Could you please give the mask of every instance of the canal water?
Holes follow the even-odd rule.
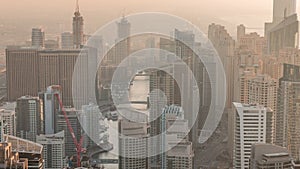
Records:
[[[149,92],[149,76],[136,76],[132,84],[129,89],[129,99],[132,101],[147,101],[147,97]],[[118,123],[117,121],[113,121],[109,120],[111,121],[106,121],[109,126],[109,142],[113,144],[114,148],[112,151],[104,153],[99,154],[98,157],[100,159],[118,159]],[[147,109],[147,105],[139,104],[132,104],[131,106],[136,109],[147,114],[148,114]],[[118,164],[104,164],[105,169],[118,169]]]

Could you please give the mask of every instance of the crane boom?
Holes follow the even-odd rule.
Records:
[[[56,94],[55,95],[58,101],[61,108],[62,113],[63,111],[64,118],[67,124],[68,129],[72,137],[72,139],[76,148],[77,156],[77,167],[80,167],[81,165],[81,161],[80,163],[81,158],[82,146],[83,141],[83,137],[81,135],[80,141],[78,142],[76,137],[74,133],[74,131],[68,118],[61,99],[58,93]]]

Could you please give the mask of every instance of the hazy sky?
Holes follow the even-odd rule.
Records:
[[[212,22],[224,21],[228,24],[232,24],[233,27],[240,23],[244,23],[248,27],[257,27],[262,28],[265,21],[271,21],[272,13],[272,4],[273,0],[79,0],[80,6],[80,10],[90,31],[92,31],[103,24],[122,15],[123,11],[127,14],[138,12],[151,11],[168,12],[188,19],[194,22],[199,22],[205,24]],[[68,30],[75,7],[76,0],[1,0],[0,13],[0,21],[5,19],[10,19],[25,22],[36,22],[42,25],[48,22],[63,23],[67,25]]]

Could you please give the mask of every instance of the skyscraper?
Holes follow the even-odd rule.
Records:
[[[265,143],[266,141],[267,115],[266,111],[267,111],[265,107],[260,105],[250,105],[238,103],[233,103],[235,107],[234,130],[234,136],[233,159],[233,168],[245,169],[249,168],[249,161],[251,153],[251,145],[254,143]]]
[[[61,132],[62,131],[66,131],[64,132],[64,136],[65,152],[66,156],[71,156],[75,154],[76,154],[76,148],[73,141],[72,136],[69,130],[64,116],[62,112],[59,112],[58,116],[57,114],[56,124],[56,128],[55,133]],[[76,109],[72,108],[65,108],[66,113],[70,123],[74,131],[75,136],[78,141],[81,137],[81,127],[80,125],[78,112]]]
[[[43,103],[43,107],[45,122],[44,126],[45,130],[45,133],[43,134],[54,134],[56,122],[56,117],[59,111],[60,110],[58,101],[56,97],[55,98],[55,94],[57,94],[61,95],[61,87],[57,85],[52,85],[54,86],[49,86],[47,89],[44,93],[40,93],[40,97]]]
[[[32,46],[35,47],[39,47],[37,48],[45,47],[45,36],[44,31],[40,28],[33,28],[32,31],[32,38],[31,36]]]
[[[287,17],[292,15],[296,13],[296,0],[273,0],[273,22],[274,24],[279,23],[285,19]]]
[[[113,64],[115,65],[119,65],[125,57],[127,57],[130,53],[130,47],[131,43],[130,38],[131,25],[124,15],[124,17],[120,20],[120,21],[116,23],[117,25],[118,36],[116,40],[116,44],[111,51],[112,51],[112,55],[111,59]],[[109,57],[108,59],[110,59]]]
[[[41,101],[38,97],[24,96],[17,99],[16,113],[17,119],[17,136],[23,138],[23,139],[27,139],[31,141],[36,141],[36,135],[43,133],[43,114],[41,105]]]
[[[18,98],[25,95],[38,96],[38,93],[45,90],[48,86],[55,85],[60,85],[62,88],[62,99],[65,106],[73,106],[73,101],[76,101],[81,104],[88,104],[89,100],[88,98],[94,90],[92,89],[93,79],[92,75],[87,72],[96,69],[97,57],[97,50],[93,48],[87,48],[82,50],[76,49],[42,49],[18,47],[8,47],[6,50],[7,82],[8,98],[9,101],[14,101]],[[72,87],[76,88],[78,84],[79,88],[75,89],[79,92],[80,98],[73,98],[72,93]],[[76,76],[77,78],[73,79],[76,62],[79,67],[77,67]],[[76,80],[74,84],[72,80]],[[81,59],[76,59],[80,56]]]
[[[295,65],[288,64],[284,64],[284,68],[283,77],[279,81],[278,98],[276,118],[275,127],[275,144],[280,146],[287,147],[291,153],[292,157],[296,160],[300,160],[300,125],[299,127],[300,121],[300,107],[299,109],[300,101],[300,67]]]
[[[118,30],[118,38],[120,39],[127,38],[130,34],[131,25],[128,20],[127,20],[125,16],[123,16],[121,20],[119,21],[121,22],[117,22]]]
[[[82,111],[80,115],[80,121],[85,133],[84,142],[83,146],[86,147],[91,147],[100,143],[100,138],[101,126],[100,121],[104,120],[104,118],[97,105],[91,103],[88,105],[83,105],[82,107]]]
[[[234,96],[234,91],[232,87],[234,84],[234,65],[233,67],[235,52],[234,54],[235,45],[235,41],[230,35],[227,31],[224,26],[214,24],[209,25],[208,33],[208,37],[217,51],[223,64],[226,76],[226,85],[227,93],[226,104],[226,108],[230,108],[232,105],[233,100]],[[243,33],[241,30],[240,34],[243,35]]]
[[[70,32],[63,32],[61,35],[61,48],[64,49],[70,49],[74,48],[73,39],[73,34]]]
[[[60,132],[55,134],[43,135],[39,135],[37,136],[37,140],[36,142],[42,145],[43,145],[43,153],[44,163],[45,169],[59,169],[64,168],[64,159],[65,155],[64,142],[64,131],[62,131]]]
[[[236,47],[239,47],[241,45],[239,43],[242,37],[246,35],[246,27],[242,24],[240,25],[238,25],[237,28],[237,43]]]
[[[83,45],[84,41],[84,29],[83,31],[84,22],[83,18],[80,13],[79,11],[79,7],[78,0],[77,0],[75,14],[74,12],[73,23],[73,42],[74,48],[78,49],[82,47],[80,46]]]
[[[192,143],[190,142],[185,142],[185,141],[177,144],[170,150],[167,153],[167,169],[192,169],[193,167],[194,152],[192,147]]]
[[[276,108],[277,102],[277,90],[278,84],[277,80],[274,79],[267,75],[257,75],[257,76],[247,81],[248,85],[248,104],[255,103],[257,103],[266,107],[268,107],[272,109],[272,110],[276,112],[277,106]]]
[[[273,21],[270,23],[265,23],[265,37],[267,38],[268,46],[268,53],[278,55],[279,50],[288,47],[295,48],[299,46],[299,34],[298,36],[299,30],[298,31],[299,25],[299,23],[297,18],[296,7],[296,0],[274,0],[273,3]]]
[[[6,66],[7,70],[6,73],[7,79],[6,77],[7,85],[7,93],[8,101],[14,101],[20,97],[26,95],[37,96],[37,92],[39,91],[38,83],[39,65],[40,67],[38,52],[37,48],[29,48],[14,46],[9,46],[6,50]]]
[[[148,157],[148,149],[149,125],[146,123],[133,122],[125,119],[123,119],[119,121],[119,155],[119,169],[128,169],[126,168],[137,169],[143,168],[147,169],[149,168]]]

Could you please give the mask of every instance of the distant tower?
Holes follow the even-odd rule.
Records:
[[[130,31],[131,25],[125,17],[123,15],[123,17],[120,22],[117,23],[118,27],[118,38],[121,39],[129,36],[130,35]]]
[[[73,42],[73,34],[70,32],[63,32],[61,35],[61,48],[64,49],[72,49],[74,47]]]
[[[32,31],[32,35],[31,40],[32,42],[32,46],[37,47],[44,47],[45,43],[45,35],[43,30],[39,28],[33,28]]]
[[[81,48],[79,47],[83,44],[84,38],[83,27],[84,25],[83,18],[80,13],[79,11],[79,7],[78,0],[77,0],[75,14],[74,12],[73,23],[73,40],[74,48]]]
[[[296,0],[274,0],[273,3],[273,23],[277,24],[284,20],[285,18],[294,14],[296,14]]]
[[[238,46],[236,47],[240,47],[240,41],[243,36],[245,36],[246,32],[246,29],[244,25],[242,24],[238,26],[237,27],[237,41],[238,45],[237,43]]]

